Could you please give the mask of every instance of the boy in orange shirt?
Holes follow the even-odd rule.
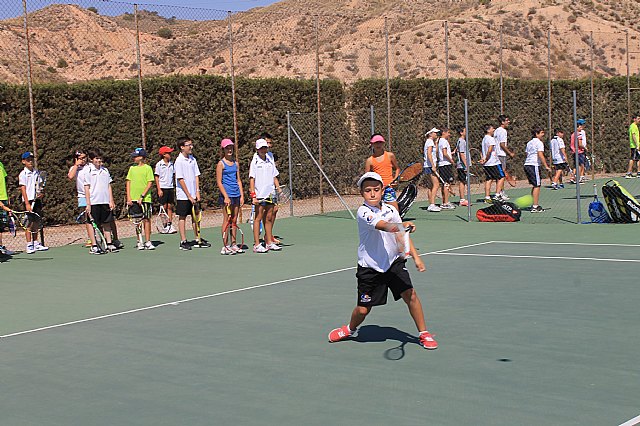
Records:
[[[396,179],[400,172],[395,155],[391,152],[385,150],[385,138],[380,134],[377,133],[371,136],[370,143],[373,150],[372,156],[368,157],[365,163],[365,172],[374,172],[381,176],[383,180],[384,189],[383,200],[385,203],[390,204],[399,210],[396,193],[394,189],[390,184]]]

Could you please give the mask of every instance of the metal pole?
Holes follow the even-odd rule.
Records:
[[[392,150],[392,136],[391,113],[390,75],[389,58],[389,38],[388,23],[388,19],[386,16],[384,19],[385,43],[386,69],[386,81],[387,103],[387,138],[389,146],[389,150]]]
[[[576,174],[575,172],[576,189],[577,211],[577,223],[579,224],[582,222],[581,218],[580,185],[579,157],[578,150],[577,116],[577,97],[575,89],[573,92],[573,107],[574,135],[574,141],[575,157],[574,155],[575,166]]]
[[[548,44],[547,48],[548,52],[547,58],[548,72],[548,131],[549,129],[548,137],[551,138],[553,137],[552,120],[552,99],[551,66],[551,31],[548,27]],[[550,151],[551,161],[549,164],[553,164],[552,155]]]
[[[317,120],[319,164],[320,164],[321,169],[323,164],[322,157],[322,131],[321,108],[320,72],[319,57],[319,16],[316,16],[315,36],[316,42],[316,81],[317,103]],[[324,212],[323,183],[323,177],[321,173],[319,180],[320,204],[320,211],[322,215]]]
[[[27,77],[30,114],[32,138],[32,147],[34,158],[34,167],[38,169],[38,156],[36,136],[35,115],[34,99],[33,95],[32,80],[32,72],[30,48],[30,40],[28,24],[28,16],[26,0],[23,0],[24,20],[24,24],[26,44]]]
[[[294,209],[293,205],[294,191],[292,175],[293,175],[292,149],[291,140],[291,126],[290,113],[291,112],[287,111],[287,119],[288,141],[288,155],[289,177],[289,186],[291,195],[289,200],[290,216],[293,217],[294,215]]]
[[[138,5],[134,3],[134,14],[136,33],[136,38],[135,36],[136,44],[137,66],[139,99],[140,119],[141,123],[141,127],[142,147],[146,150],[146,134],[144,112],[143,93],[142,82],[141,59],[139,32],[138,9]]]
[[[448,21],[445,20],[444,24],[445,32],[445,61],[446,83],[446,95],[447,123],[447,127],[450,128],[450,88],[449,65],[449,40],[448,25]]]
[[[590,101],[591,105],[591,149],[592,155],[595,155],[595,146],[596,148],[595,139],[595,128],[594,105],[594,45],[593,32],[592,30],[590,35],[591,47],[591,76],[590,74],[591,97]],[[595,168],[594,164],[591,164],[592,180],[596,179],[595,178]],[[586,150],[585,153],[586,156]]]
[[[464,99],[464,106],[465,128],[466,152],[465,154],[467,167],[466,168],[467,199],[468,203],[468,207],[467,211],[468,217],[468,223],[472,222],[471,221],[471,204],[470,171],[471,159],[470,155],[469,136],[468,111],[468,99]]]
[[[630,74],[630,68],[629,37],[629,33],[626,29],[626,61],[627,83],[627,110],[628,118],[627,122],[630,123],[631,121],[631,97]]]
[[[374,106],[372,105],[370,105],[370,120],[371,130],[371,134],[372,136],[375,132],[375,115]]]
[[[500,26],[500,32],[499,55],[499,68],[500,90],[500,114],[504,114],[504,106],[503,73],[503,30]]]
[[[239,144],[237,112],[236,94],[235,83],[235,68],[234,64],[233,43],[232,16],[232,12],[228,10],[228,25],[229,43],[230,65],[230,70],[232,102],[233,126],[234,135],[234,139],[236,144],[235,155],[236,161],[240,160],[239,159]]]

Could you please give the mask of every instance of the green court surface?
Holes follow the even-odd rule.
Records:
[[[119,253],[92,257],[81,246],[68,246],[29,256],[22,254],[0,261],[3,297],[0,302],[0,372],[4,391],[0,406],[4,425],[415,425],[630,425],[640,422],[640,381],[638,325],[640,225],[577,225],[564,222],[545,224],[491,224],[436,220],[418,207],[411,211],[418,228],[413,237],[429,270],[419,274],[411,263],[412,278],[425,307],[427,321],[441,347],[431,352],[417,345],[416,330],[402,301],[375,308],[354,339],[332,344],[327,342],[328,331],[347,322],[356,300],[355,279],[357,232],[354,220],[322,216],[282,219],[276,226],[286,245],[280,253],[220,256],[216,228],[204,232],[214,244],[213,248],[179,252],[176,236],[159,236],[162,243],[155,252],[139,252],[129,247]]]

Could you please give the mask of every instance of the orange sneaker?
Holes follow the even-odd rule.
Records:
[[[328,338],[329,342],[337,342],[345,339],[351,336],[351,333],[347,325],[335,329],[330,332]]]
[[[423,331],[425,332],[420,333],[419,338],[421,346],[422,346],[426,349],[430,350],[437,349],[438,345],[438,344],[433,337],[433,335],[427,331]]]

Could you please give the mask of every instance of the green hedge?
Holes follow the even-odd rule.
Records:
[[[65,178],[76,147],[101,147],[114,180],[116,204],[123,205],[124,177],[130,164],[129,152],[141,144],[137,81],[98,81],[68,85],[56,84],[34,86],[39,166],[50,174],[47,192],[47,216],[50,223],[71,222],[75,208],[74,185]],[[218,196],[212,170],[219,158],[218,142],[223,138],[233,136],[230,79],[216,76],[175,76],[145,79],[143,85],[148,150],[152,153],[149,163],[153,165],[158,160],[157,149],[163,145],[174,146],[178,137],[189,134],[195,142],[195,153],[203,174],[203,189],[208,204],[213,204]],[[245,177],[256,139],[261,132],[267,131],[275,137],[274,152],[282,159],[279,163],[283,183],[288,182],[286,111],[301,113],[292,116],[294,126],[313,152],[317,154],[316,82],[311,80],[241,78],[236,81],[239,133],[239,153]],[[369,108],[372,104],[376,111],[376,131],[387,134],[386,89],[385,80],[362,80],[347,88],[337,81],[321,81],[322,107],[323,159],[328,173],[340,191],[350,191],[368,153],[370,131]],[[626,78],[595,80],[595,110],[591,118],[590,81],[553,81],[553,126],[572,128],[572,90],[577,90],[579,115],[588,118],[595,131],[596,151],[606,162],[608,171],[622,172],[626,166],[627,146]],[[421,160],[424,131],[433,126],[446,127],[446,84],[444,80],[391,80],[393,149],[402,164]],[[12,198],[17,199],[17,176],[21,169],[19,154],[32,148],[27,89],[23,87],[0,84],[0,145],[5,146],[0,156],[10,176],[8,180]],[[530,138],[530,130],[535,124],[547,128],[547,81],[505,80],[505,112],[513,119],[509,141],[519,153],[518,162],[523,159],[521,149]],[[499,112],[499,81],[490,79],[451,80],[451,127],[463,124],[463,99],[469,99],[470,143],[480,143],[482,124],[494,121]],[[306,197],[318,194],[319,172],[296,142],[294,169],[296,197]],[[635,108],[639,108],[640,93],[633,92]],[[636,77],[631,86],[640,87],[640,81]]]

